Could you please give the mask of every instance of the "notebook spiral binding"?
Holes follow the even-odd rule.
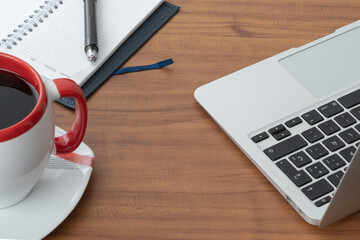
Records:
[[[0,43],[0,46],[4,46],[8,49],[12,49],[19,42],[23,40],[22,37],[27,36],[29,32],[32,32],[34,28],[37,28],[40,24],[44,22],[44,19],[49,17],[49,15],[53,14],[55,9],[58,9],[59,5],[63,5],[63,0],[54,0],[50,1],[45,1],[44,4],[39,7],[39,9],[34,11],[34,14],[30,15],[29,18],[23,21],[25,23],[18,25],[18,28],[13,30],[13,33],[8,35],[7,38],[2,39]]]

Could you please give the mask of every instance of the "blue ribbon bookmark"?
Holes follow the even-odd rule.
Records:
[[[162,61],[151,65],[139,66],[132,67],[122,68],[116,71],[113,75],[117,75],[127,73],[142,71],[148,70],[159,69],[170,65],[174,63],[175,62],[171,59],[167,59],[169,60]]]

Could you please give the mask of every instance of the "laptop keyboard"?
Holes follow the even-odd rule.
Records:
[[[253,142],[260,143],[269,138],[274,138],[277,143],[263,150],[269,159],[273,161],[280,170],[318,207],[330,202],[331,198],[331,194],[338,186],[359,144],[360,136],[360,89],[338,99],[284,122],[252,137]],[[293,131],[296,127],[307,123],[306,128],[300,131]]]

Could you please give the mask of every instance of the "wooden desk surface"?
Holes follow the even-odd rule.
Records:
[[[360,239],[360,214],[353,215],[325,229],[319,229],[306,223],[197,103],[193,96],[194,89],[204,84],[290,48],[302,45],[332,32],[336,29],[359,19],[360,3],[356,0],[202,0],[170,0],[181,7],[180,12],[133,57],[125,66],[131,66],[151,63],[173,57],[175,64],[165,69],[124,75],[113,77],[88,100],[89,123],[85,141],[94,151],[96,156],[94,171],[84,196],[74,211],[47,239],[247,239]],[[57,125],[68,129],[72,119],[72,112],[56,104]]]

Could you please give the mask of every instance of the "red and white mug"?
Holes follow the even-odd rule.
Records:
[[[82,141],[85,133],[87,122],[87,113],[86,100],[80,87],[73,81],[69,79],[57,79],[43,82],[40,76],[30,65],[18,58],[0,52],[0,70],[7,71],[19,76],[33,86],[38,94],[38,100],[36,105],[32,112],[19,122],[9,127],[0,130],[0,208],[8,207],[17,203],[24,199],[30,192],[40,178],[48,163],[51,153],[62,154],[69,153],[76,149]],[[55,128],[52,101],[64,97],[75,97],[76,103],[75,118],[70,130],[65,135],[54,138]]]

